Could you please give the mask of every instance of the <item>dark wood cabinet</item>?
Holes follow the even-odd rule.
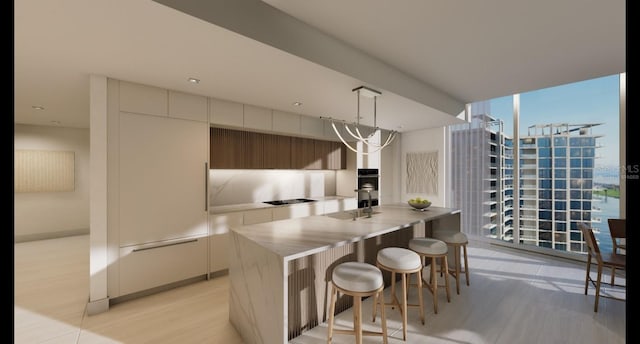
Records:
[[[265,135],[264,155],[264,159],[267,165],[272,166],[268,168],[281,169],[291,169],[292,167],[291,142],[292,138],[288,136],[278,135]]]
[[[212,169],[338,169],[346,169],[346,148],[339,142],[286,136],[235,130],[223,128],[211,128],[210,149],[210,160]]]
[[[321,169],[321,164],[317,160],[315,152],[315,140],[313,139],[296,137],[291,137],[291,153],[292,169]]]
[[[210,162],[211,168],[224,169],[242,169],[247,168],[245,165],[244,153],[246,149],[245,146],[245,132],[239,131],[216,128],[210,128]]]

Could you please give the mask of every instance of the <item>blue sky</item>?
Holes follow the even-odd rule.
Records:
[[[605,147],[599,148],[595,153],[602,158],[596,159],[596,168],[617,170],[619,162],[619,74],[528,92],[520,94],[520,135],[526,135],[528,126],[538,124],[561,123],[577,124],[594,123],[605,123],[592,128],[592,133],[603,135],[597,142]],[[512,96],[490,99],[490,115],[504,120],[504,129],[507,134],[513,134],[513,100]]]

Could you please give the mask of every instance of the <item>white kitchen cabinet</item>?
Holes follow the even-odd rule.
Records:
[[[208,122],[208,115],[207,111],[208,101],[207,97],[190,94],[174,91],[169,91],[169,117],[179,118],[203,122]]]
[[[119,285],[120,295],[125,295],[207,274],[207,242],[206,237],[165,241],[160,243],[132,246],[120,248],[119,267],[120,272]]]
[[[244,128],[261,130],[266,131],[272,131],[272,111],[269,109],[254,106],[250,105],[244,105],[244,109],[243,124]]]
[[[324,201],[324,213],[327,214],[343,211],[353,210],[357,208],[357,198],[343,198],[345,199],[340,199],[328,200]]]
[[[357,209],[357,198],[346,198],[341,200],[341,210],[350,210]]]
[[[266,222],[269,222],[273,220],[273,213],[272,208],[266,208],[264,209],[260,209],[250,210],[244,211],[244,215],[243,222],[244,225],[248,225]]]
[[[234,212],[232,213],[214,215],[210,216],[210,252],[209,256],[210,262],[210,272],[215,272],[227,269],[229,265],[228,258],[228,236],[229,228],[231,228],[243,225],[243,212]]]
[[[300,115],[292,113],[273,110],[273,131],[277,133],[289,134],[300,135],[301,122]]]
[[[309,136],[315,138],[324,138],[324,120],[317,118],[301,115],[301,122],[300,134],[305,136]]]
[[[124,113],[119,116],[119,202],[117,203],[119,215],[119,239],[120,247],[195,236],[206,236],[208,231],[207,221],[208,209],[206,202],[207,154],[207,146],[209,139],[209,128],[207,123],[162,117]]]
[[[323,202],[311,202],[307,203],[296,204],[285,206],[273,208],[273,221],[295,218],[305,217],[310,216],[317,215],[321,215],[323,212]]]
[[[142,114],[161,116],[168,116],[168,91],[164,89],[156,87],[121,81],[119,83],[119,107],[120,111]]]
[[[244,124],[243,104],[234,102],[211,98],[210,97],[209,106],[210,106],[209,113],[211,124],[234,127],[238,128],[242,128]]]

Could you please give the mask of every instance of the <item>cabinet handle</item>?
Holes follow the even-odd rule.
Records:
[[[159,248],[189,243],[196,242],[199,240],[197,239],[188,239],[190,240],[185,240],[181,241],[157,245],[148,247],[140,248],[133,249],[132,252],[137,252],[146,250]]]
[[[204,163],[205,169],[205,203],[204,201],[205,212],[208,211],[208,180],[209,175],[208,162],[206,162]]]

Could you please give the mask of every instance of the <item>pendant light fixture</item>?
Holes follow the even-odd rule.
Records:
[[[357,114],[356,121],[351,128],[347,122],[342,121],[342,124],[346,132],[353,138],[360,142],[365,146],[369,147],[366,152],[361,152],[361,154],[366,155],[377,152],[389,145],[396,137],[397,131],[391,131],[382,145],[378,142],[383,142],[381,130],[377,125],[377,99],[382,93],[378,91],[364,86],[359,86],[351,91],[355,92],[357,97]],[[362,96],[373,99],[373,132],[366,136],[363,136],[360,129],[360,97]],[[336,125],[336,121],[332,119],[331,122],[333,129],[344,145],[351,150],[357,153],[357,149],[351,146],[343,137]],[[376,140],[376,133],[380,133],[380,141]]]

